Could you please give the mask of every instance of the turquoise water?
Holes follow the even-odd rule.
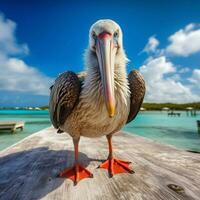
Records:
[[[142,136],[149,138],[162,143],[167,144],[173,145],[179,148],[189,150],[196,151],[200,151],[200,134],[197,133],[197,129],[196,120],[199,119],[200,121],[200,113],[197,113],[196,117],[187,116],[185,112],[181,112],[181,117],[168,117],[166,112],[153,112],[149,111],[139,113],[136,119],[132,122],[125,126],[123,130]],[[19,141],[27,136],[44,128],[50,126],[50,123],[48,111],[41,111],[19,110],[0,110],[0,121],[25,121],[25,126],[23,131],[18,131],[15,135],[8,132],[0,132],[0,150],[1,150]]]
[[[187,116],[185,112],[181,112],[181,117],[168,117],[167,112],[165,111],[157,112],[153,112],[149,111],[147,112],[143,112],[138,115],[136,119],[125,127],[124,130],[142,136],[147,137],[154,140],[165,144],[169,144],[185,150],[200,151],[200,134],[198,134],[196,121],[200,119],[200,114],[198,111],[196,116]]]
[[[22,131],[18,130],[15,134],[10,133],[9,131],[5,132],[0,131],[0,150],[1,150],[19,141],[33,133],[50,126],[49,114],[48,111],[44,110],[38,110],[34,111],[26,110],[0,110],[0,121],[24,121],[25,123],[24,130]]]

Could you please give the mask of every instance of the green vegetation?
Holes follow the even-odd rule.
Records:
[[[195,109],[196,110],[200,110],[200,102],[196,102],[196,103],[177,104],[171,103],[143,103],[142,106],[144,108],[147,110],[161,110],[165,107],[169,108],[171,110],[186,110],[187,107],[191,107]],[[49,109],[48,105],[43,106],[39,107],[42,110],[47,110]],[[2,107],[0,108],[2,111],[2,109],[6,110],[7,109],[17,109],[13,107]],[[17,108],[20,109],[28,109],[26,108]]]
[[[162,110],[162,108],[166,107],[170,109],[171,110],[186,110],[187,107],[191,107],[197,110],[200,110],[200,102],[195,102],[197,103],[190,103],[182,104],[166,103],[143,103],[142,106],[144,108],[147,110]],[[48,109],[48,106],[43,106],[39,108],[43,110],[45,109]]]
[[[197,110],[200,110],[200,102],[195,102],[197,103],[191,103],[181,104],[165,103],[143,103],[142,107],[146,109],[147,110],[162,110],[162,108],[166,107],[173,110],[184,110],[188,107],[192,107]]]
[[[40,109],[43,110],[48,110],[49,108],[49,106],[41,106]]]

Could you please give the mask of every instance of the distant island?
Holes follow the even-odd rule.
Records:
[[[196,110],[200,110],[200,102],[196,102],[192,103],[179,104],[171,103],[143,103],[141,107],[145,110],[163,110],[163,108],[169,108],[169,110],[186,110],[188,108],[192,108]],[[43,110],[47,110],[48,108],[48,106],[41,106],[40,109]]]
[[[162,109],[166,110],[168,109],[171,110],[187,110],[188,108],[198,110],[200,110],[200,102],[196,102],[194,103],[187,103],[183,104],[167,103],[144,103],[142,104],[142,108],[144,108],[144,110],[164,110]]]
[[[143,103],[141,107],[141,110],[145,110],[149,111],[154,110],[160,111],[158,110],[187,110],[189,107],[189,109],[200,110],[200,102],[196,102],[192,103],[179,104],[171,103]],[[33,107],[0,107],[0,110],[33,110],[48,110],[49,108],[46,104],[45,106]]]

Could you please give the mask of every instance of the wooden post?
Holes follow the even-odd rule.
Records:
[[[200,120],[197,120],[197,125],[199,135],[200,133]]]

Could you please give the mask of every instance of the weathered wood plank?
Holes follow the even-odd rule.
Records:
[[[113,138],[114,153],[116,157],[132,161],[135,174],[116,174],[113,178],[109,178],[106,170],[96,168],[107,156],[107,145],[105,137],[93,139],[87,138],[81,138],[80,145],[80,163],[85,166],[94,174],[94,178],[85,179],[80,182],[75,187],[71,180],[62,179],[56,177],[59,171],[67,167],[72,166],[74,156],[71,138],[66,134],[57,134],[53,128],[48,128],[31,136],[19,143],[5,150],[0,153],[0,199],[4,200],[18,199],[22,200],[33,199],[51,199],[55,200],[86,199],[110,199],[142,199],[147,200],[164,199],[168,200],[175,199],[187,199],[191,200],[196,199],[200,199],[200,154],[192,153],[176,149],[172,147],[162,145],[138,136],[122,133],[116,134]],[[174,191],[167,186],[171,184],[181,186]]]

